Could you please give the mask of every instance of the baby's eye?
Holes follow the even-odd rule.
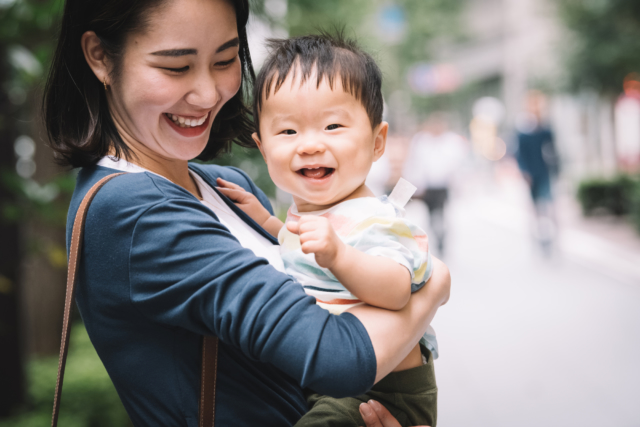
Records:
[[[326,130],[334,130],[339,128],[342,127],[340,124],[331,124],[326,127]]]
[[[281,132],[281,134],[290,135],[295,135],[297,132],[295,130],[291,129],[286,129]]]

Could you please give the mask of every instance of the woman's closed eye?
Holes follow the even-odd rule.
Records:
[[[326,130],[334,130],[344,126],[337,124],[331,124],[326,127]]]
[[[223,68],[227,67],[231,65],[235,62],[238,57],[237,55],[230,59],[231,60],[217,62],[215,65],[218,68]]]
[[[172,73],[180,74],[184,73],[189,70],[190,67],[189,66],[185,66],[185,67],[178,68],[160,67],[163,69],[168,71]]]

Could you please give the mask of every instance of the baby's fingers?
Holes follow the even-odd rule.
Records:
[[[234,202],[241,203],[246,200],[249,193],[245,192],[243,189],[239,190],[230,188],[221,187],[217,187],[218,190]]]
[[[234,183],[225,180],[221,178],[217,178],[217,183],[220,187],[218,188],[228,188],[238,190],[243,192],[247,192],[240,186]]]
[[[303,253],[307,254],[314,253],[318,253],[324,246],[322,243],[316,240],[312,240],[301,243],[301,249]]]
[[[299,234],[299,223],[294,221],[288,221],[286,224],[287,230],[295,234]]]

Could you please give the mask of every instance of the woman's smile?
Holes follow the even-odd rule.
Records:
[[[201,135],[208,129],[209,125],[210,112],[206,112],[208,113],[200,117],[188,116],[181,116],[164,112],[163,117],[173,130],[182,136],[187,137],[196,137]]]

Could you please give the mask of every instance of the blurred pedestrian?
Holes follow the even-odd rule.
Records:
[[[449,129],[449,116],[443,112],[435,112],[430,115],[425,122],[421,131],[413,137],[405,163],[404,176],[418,188],[416,194],[424,201],[429,211],[429,221],[431,230],[435,238],[439,254],[443,254],[445,249],[446,228],[445,213],[445,206],[449,197],[450,188],[454,177],[464,160],[467,150],[467,145],[464,138]]]
[[[558,162],[554,142],[554,135],[550,128],[545,122],[544,118],[546,110],[546,96],[539,91],[533,90],[526,95],[525,113],[521,114],[517,121],[517,147],[516,158],[523,177],[529,186],[532,200],[534,205],[536,217],[536,236],[545,251],[549,251],[553,242],[556,228],[551,185],[551,177],[558,173]]]

